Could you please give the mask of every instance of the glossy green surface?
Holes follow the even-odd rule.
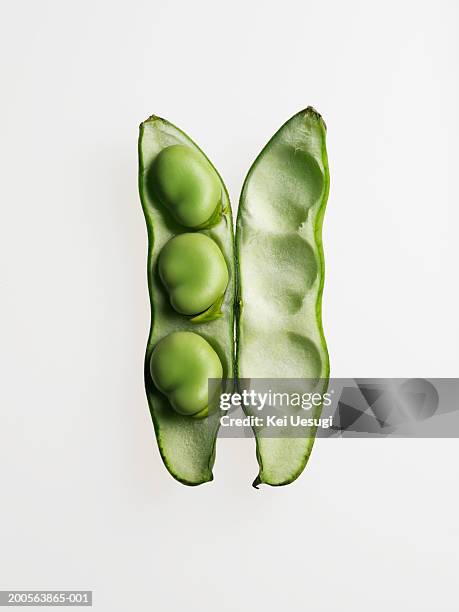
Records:
[[[215,241],[200,232],[180,234],[168,241],[160,252],[159,259],[159,272],[161,279],[169,294],[171,305],[179,313],[187,315],[196,315],[208,309],[222,297],[228,284],[228,269],[222,253]]]
[[[228,194],[218,174],[202,152],[192,140],[172,124],[158,117],[153,116],[140,125],[139,144],[139,189],[148,232],[148,261],[147,268],[151,310],[151,325],[145,357],[145,383],[149,405],[162,458],[169,472],[177,479],[185,484],[196,485],[212,480],[212,468],[215,456],[215,443],[220,417],[217,412],[202,420],[179,414],[173,409],[167,396],[154,385],[150,372],[150,360],[153,349],[162,338],[175,331],[190,331],[198,334],[207,341],[218,356],[224,377],[234,377],[234,339],[233,335],[234,307],[234,263],[232,218]],[[185,228],[171,215],[157,195],[157,171],[154,167],[154,162],[162,151],[177,144],[191,150],[193,159],[200,158],[202,167],[211,169],[218,181],[219,189],[212,188],[208,191],[214,194],[207,209],[201,218],[192,221],[201,221],[215,204],[215,193],[219,191],[222,213],[214,216],[216,224],[200,233],[209,237],[217,244],[225,260],[229,278],[227,288],[217,310],[221,310],[222,315],[216,319],[205,313],[194,318],[195,322],[187,316],[179,314],[170,304],[169,296],[160,278],[158,268],[158,258],[164,246],[172,237],[185,233]],[[180,404],[183,410],[187,402],[184,398]],[[190,405],[190,412],[196,407]]]
[[[222,186],[219,177],[206,158],[189,146],[174,144],[163,149],[156,158],[152,167],[152,184],[155,194],[160,202],[168,209],[178,223],[189,228],[205,227],[214,224],[214,214],[221,211]]]
[[[180,414],[201,417],[207,416],[209,410],[208,379],[222,379],[223,371],[219,357],[208,342],[198,334],[191,332],[172,332],[158,342],[152,352],[150,360],[150,370],[153,381],[156,386],[168,399],[173,409]]]
[[[270,140],[250,169],[242,190],[237,219],[236,247],[238,260],[239,300],[237,327],[237,353],[238,373],[240,378],[300,378],[323,379],[320,391],[325,392],[329,373],[329,360],[321,322],[321,302],[324,278],[324,263],[321,234],[323,216],[329,190],[329,175],[325,141],[327,129],[319,114],[309,108],[291,118]],[[255,431],[260,472],[254,484],[282,485],[294,481],[304,469],[312,448],[315,432],[311,429],[302,437],[268,438]]]

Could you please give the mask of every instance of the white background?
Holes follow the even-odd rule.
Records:
[[[176,483],[161,465],[143,389],[143,356],[150,321],[146,279],[146,232],[137,192],[137,128],[152,112],[175,122],[200,144],[226,179],[235,209],[243,178],[262,145],[289,116],[311,103],[323,114],[328,126],[332,187],[324,228],[327,273],[324,300],[324,322],[334,376],[458,376],[458,72],[458,4],[454,1],[288,1],[93,1],[34,0],[2,2],[0,148],[1,374],[0,397],[0,589],[93,589],[95,611],[304,611],[457,611],[458,521],[458,440],[376,441],[319,440],[304,475],[290,487],[251,489],[257,470],[253,441],[227,440],[219,444],[213,483],[192,489]]]

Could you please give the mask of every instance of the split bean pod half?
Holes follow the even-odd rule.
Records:
[[[232,378],[234,374],[234,302],[235,289],[233,221],[228,194],[220,176],[205,155],[189,137],[166,120],[153,116],[140,125],[139,148],[139,189],[148,232],[148,256],[147,271],[151,310],[151,324],[145,359],[145,385],[156,436],[163,461],[172,475],[184,484],[195,485],[211,480],[219,418],[215,398],[208,396],[208,379]]]
[[[329,359],[322,326],[321,304],[324,281],[324,258],[322,244],[322,224],[329,191],[329,174],[326,147],[326,127],[320,115],[311,107],[288,120],[266,145],[250,169],[243,187],[238,210],[236,240],[239,304],[237,323],[237,371],[240,378],[269,379],[280,378],[316,381],[315,391],[323,393],[328,389]],[[293,481],[301,474],[308,460],[315,437],[314,429],[305,430],[301,436],[269,437],[254,429],[260,472],[253,484],[283,485]],[[319,405],[315,414],[310,416],[319,417],[321,409]]]
[[[148,232],[148,282],[151,310],[151,325],[145,360],[145,383],[151,413],[162,458],[171,475],[185,484],[195,485],[211,480],[220,415],[217,398],[225,380],[233,378],[300,378],[321,380],[321,391],[326,390],[329,373],[328,355],[322,328],[321,303],[324,278],[324,262],[321,236],[322,222],[329,189],[329,178],[325,139],[325,125],[319,114],[310,107],[291,118],[271,139],[255,161],[246,178],[239,205],[235,253],[232,214],[227,191],[216,169],[193,141],[169,122],[154,116],[141,123],[139,142],[139,189]],[[311,429],[302,437],[267,438],[254,428],[260,472],[254,484],[288,484],[302,472],[311,451],[315,432]],[[222,382],[209,396],[209,379]]]

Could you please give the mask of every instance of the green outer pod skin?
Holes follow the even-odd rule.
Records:
[[[329,375],[329,359],[322,326],[321,305],[324,280],[324,260],[322,244],[322,223],[329,190],[329,173],[326,149],[326,127],[320,115],[310,107],[288,120],[267,144],[253,164],[246,178],[241,195],[237,219],[236,244],[238,284],[237,342],[236,357],[238,378],[306,378],[319,379],[319,392],[326,392]],[[314,441],[315,431],[311,429],[306,437],[265,438],[255,431],[259,472],[253,486],[263,483],[275,486],[291,483],[301,474],[309,458]],[[318,418],[321,410],[320,406],[313,416]]]
[[[148,233],[148,255],[147,272],[151,311],[151,324],[145,359],[145,386],[158,444],[163,462],[173,477],[186,485],[198,485],[212,480],[212,469],[215,457],[215,446],[219,423],[218,411],[203,419],[193,418],[179,414],[172,408],[166,396],[157,390],[150,375],[150,360],[153,349],[162,338],[175,331],[185,331],[197,333],[209,343],[220,359],[224,377],[232,378],[234,374],[234,339],[233,334],[235,285],[232,212],[227,191],[218,173],[204,154],[188,136],[166,120],[153,116],[141,124],[139,136],[139,191]],[[225,259],[229,277],[227,287],[220,308],[222,314],[217,318],[196,318],[194,322],[187,317],[176,312],[170,304],[169,297],[158,274],[158,257],[165,244],[173,237],[190,230],[178,223],[155,195],[153,162],[161,151],[172,145],[183,145],[192,149],[213,172],[221,187],[221,213],[212,220],[212,228],[202,229],[202,233],[212,238],[219,247]]]

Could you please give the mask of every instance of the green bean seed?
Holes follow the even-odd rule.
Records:
[[[177,144],[164,148],[157,157],[152,168],[152,179],[153,186],[159,199],[181,225],[191,228],[203,228],[208,227],[218,221],[221,208],[221,202],[222,188],[218,176],[204,156],[190,147]]]
[[[223,372],[222,365],[217,354],[206,340],[196,333],[190,332],[173,332],[162,339],[155,347],[151,355],[150,368],[152,379],[159,390],[167,396],[173,409],[180,414],[203,417],[209,414],[208,379],[221,379]]]
[[[177,312],[187,315],[194,315],[201,313],[209,308],[222,298],[228,283],[228,269],[222,253],[215,241],[201,233],[184,233],[169,240],[163,248],[159,256],[159,274],[169,294],[171,304]]]

